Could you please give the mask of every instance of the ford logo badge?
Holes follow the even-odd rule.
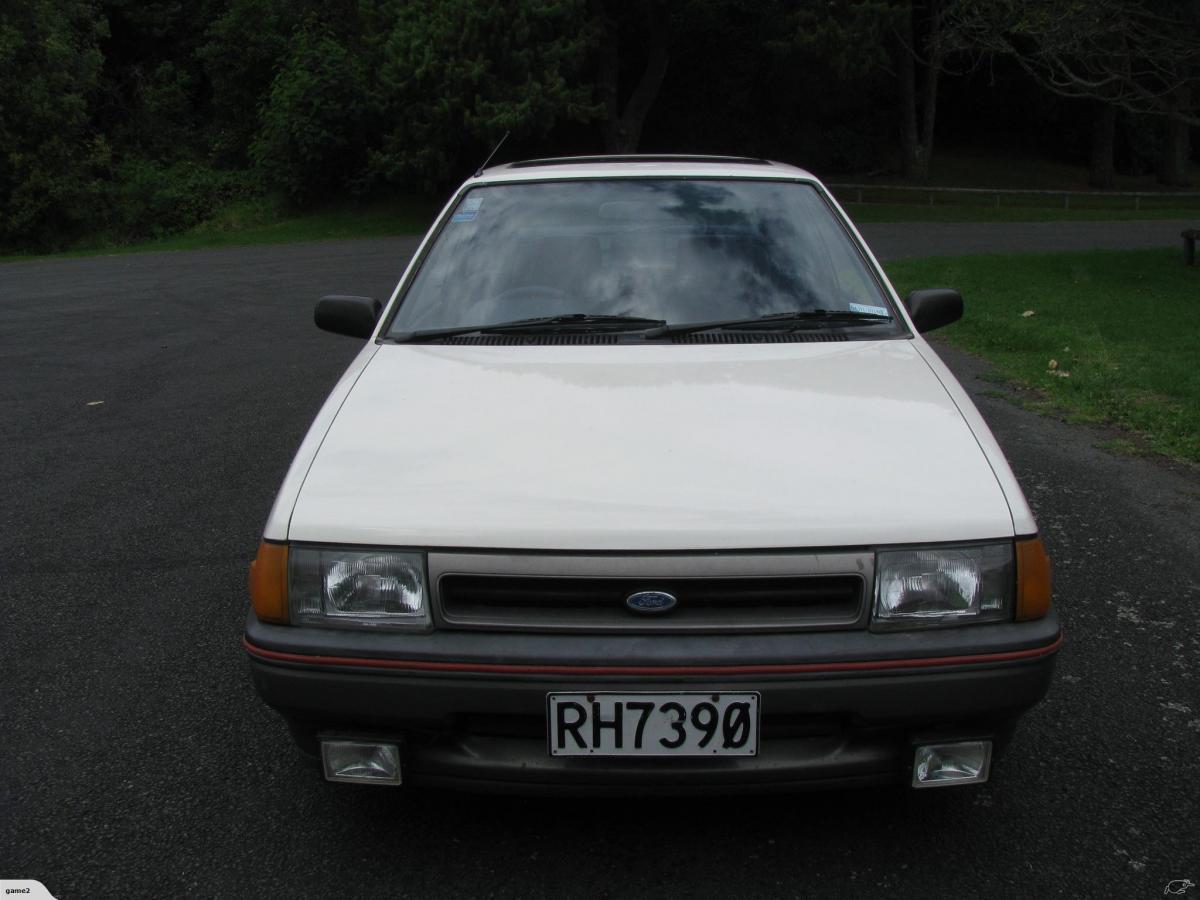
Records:
[[[676,597],[668,593],[660,591],[640,591],[632,594],[625,599],[625,605],[632,611],[643,614],[659,614],[668,612],[674,608],[678,602]]]

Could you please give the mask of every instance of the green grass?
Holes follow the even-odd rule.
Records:
[[[1098,442],[1096,446],[1111,453],[1122,456],[1136,457],[1144,455],[1144,452],[1138,443],[1127,438],[1118,437]]]
[[[440,208],[435,200],[402,198],[358,205],[344,205],[303,213],[289,213],[281,209],[277,201],[269,199],[250,200],[229,207],[207,222],[187,232],[157,240],[127,243],[104,238],[92,239],[62,252],[46,255],[22,254],[0,255],[0,262],[14,262],[48,258],[177,250],[186,250],[333,239],[347,239],[424,233]]]
[[[964,320],[939,332],[948,342],[989,359],[1009,380],[1036,393],[1033,408],[1051,409],[1073,420],[1110,423],[1128,431],[1151,451],[1200,464],[1200,269],[1183,267],[1177,250],[1152,250],[979,256],[896,261],[886,267],[901,295],[920,287],[951,286],[962,291],[967,305]]]
[[[843,202],[843,206],[856,223],[924,222],[1028,222],[1051,221],[1125,221],[1155,219],[1182,219],[1195,221],[1200,227],[1200,207],[1161,207],[1137,210],[1122,208],[1077,208],[1012,206],[1008,207],[976,206],[937,203],[933,207],[925,204],[880,203]]]

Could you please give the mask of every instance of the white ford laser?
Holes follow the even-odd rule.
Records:
[[[577,791],[731,791],[894,782],[926,787],[983,782],[1020,714],[1046,694],[1061,634],[1050,600],[1050,566],[1025,499],[989,429],[921,333],[960,318],[963,299],[951,289],[915,291],[903,303],[830,193],[806,171],[762,160],[710,157],[596,157],[515,162],[480,171],[455,193],[384,306],[364,297],[326,296],[315,309],[319,327],[368,340],[314,421],[276,498],[250,576],[252,607],[244,639],[257,689],[334,781]]]

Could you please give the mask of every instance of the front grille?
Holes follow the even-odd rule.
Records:
[[[448,344],[478,346],[562,345],[600,345],[637,344],[645,341],[641,332],[622,332],[618,333],[571,333],[451,335],[441,339]],[[747,331],[712,331],[673,335],[668,338],[671,343],[708,345],[721,344],[788,343],[813,342],[844,342],[849,340],[844,333],[829,331],[781,331],[759,332]]]
[[[660,578],[656,577],[567,577],[478,574],[445,574],[437,581],[442,623],[447,627],[531,631],[691,632],[777,631],[846,628],[860,622],[865,582],[859,575],[843,574],[784,577]],[[669,612],[641,613],[630,610],[625,601],[630,595],[644,591],[666,592],[678,600]]]
[[[676,344],[731,344],[821,342],[844,342],[849,340],[844,333],[825,331],[783,331],[757,332],[750,330],[740,331],[709,331],[675,335],[670,338]]]
[[[619,343],[619,336],[615,334],[587,333],[551,333],[547,334],[493,334],[471,335],[452,335],[443,339],[446,343],[461,345],[507,346],[528,345],[592,345],[596,344],[611,345]]]

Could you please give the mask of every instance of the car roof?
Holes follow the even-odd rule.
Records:
[[[491,183],[556,179],[646,177],[652,176],[671,177],[773,178],[814,181],[818,180],[805,170],[787,164],[756,158],[729,156],[642,154],[544,158],[510,162],[488,168],[476,174],[472,180]]]

